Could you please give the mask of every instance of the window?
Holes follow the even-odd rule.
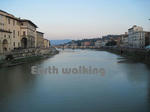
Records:
[[[0,17],[0,29],[3,29],[3,20],[1,14]]]
[[[19,37],[20,33],[18,30],[18,35]]]
[[[10,24],[10,18],[8,18],[8,24]]]
[[[15,39],[15,30],[13,30],[13,36]]]
[[[13,20],[13,27],[15,24],[15,20]]]
[[[24,37],[26,34],[26,32],[24,30],[23,33]]]
[[[13,43],[14,45],[15,48],[15,42]]]

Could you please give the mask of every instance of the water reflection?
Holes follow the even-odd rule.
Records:
[[[149,110],[150,112],[150,75],[149,73],[147,80],[148,78],[148,81],[147,86],[148,84],[147,89],[147,98]],[[150,71],[150,66],[148,66],[147,67]]]
[[[35,78],[31,73],[30,75],[30,66],[27,64],[23,65],[22,67],[22,65],[20,66],[8,68],[4,68],[0,70],[0,102],[1,100],[1,99],[10,95],[14,93],[15,92],[16,92],[20,89],[21,89],[31,82],[32,84],[30,85],[33,85],[34,81],[34,77]]]
[[[73,111],[79,111],[92,112],[90,111],[99,112],[123,112],[149,112],[150,104],[150,70],[148,66],[144,64],[131,61],[124,58],[120,56],[110,53],[102,51],[82,50],[64,50],[59,54],[51,58],[33,63],[30,63],[14,67],[0,69],[0,112],[6,111],[21,112],[25,112],[50,111],[55,112],[62,111],[60,112]],[[106,73],[103,77],[99,75],[89,75],[85,74],[71,75],[72,74],[65,75],[61,74],[55,75],[54,74],[48,75],[44,74],[36,75],[31,74],[31,66],[38,65],[42,67],[52,66],[53,65],[59,68],[66,67],[76,67],[84,65],[85,66],[91,66],[99,68],[105,68]]]
[[[118,58],[119,62],[118,60],[118,63],[122,63],[127,66],[124,68],[126,68],[125,71],[128,71],[127,74],[128,79],[133,82],[142,84],[142,83],[146,83],[144,84],[147,85],[147,94],[146,92],[147,96],[147,101],[148,111],[150,111],[150,65],[146,65],[141,63],[137,61],[129,60],[131,59],[122,58]],[[138,95],[139,94],[143,91],[138,91]]]
[[[148,83],[147,92],[148,90],[147,94],[148,98],[147,97],[148,101],[149,110],[150,112],[150,74],[148,77]]]

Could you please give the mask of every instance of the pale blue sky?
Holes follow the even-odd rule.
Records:
[[[75,39],[88,38],[99,37],[103,35],[112,34],[121,34],[125,32],[127,32],[128,28],[129,28],[136,24],[136,25],[143,26],[144,29],[150,31],[150,21],[147,20],[150,18],[150,0],[0,0],[0,9],[1,9],[10,13],[18,17],[29,19],[33,21],[33,22],[39,26],[38,30],[41,31],[45,33],[45,37],[49,39]]]

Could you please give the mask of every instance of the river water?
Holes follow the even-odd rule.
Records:
[[[131,61],[124,58],[118,55],[103,51],[81,50],[63,50],[65,51],[60,51],[60,53],[48,59],[46,59],[35,62],[7,68],[0,68],[0,112],[150,112],[150,69],[147,65],[140,63]],[[83,70],[82,72],[78,68],[82,67],[101,70],[97,73],[92,73],[94,72],[87,73]],[[62,72],[62,68],[69,69],[79,70],[80,71],[73,71],[67,74]],[[55,72],[42,72],[42,70],[45,71],[50,67],[55,67]],[[36,74],[33,70],[33,66],[36,67]],[[41,72],[37,72],[40,68]]]

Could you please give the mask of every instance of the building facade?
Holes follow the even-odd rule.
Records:
[[[132,28],[128,29],[128,43],[129,47],[134,48],[144,48],[145,46],[145,32],[144,32],[142,27],[134,25]]]
[[[145,46],[146,46],[150,45],[150,32],[145,32]]]
[[[44,39],[44,48],[50,48],[50,41],[46,39]]]
[[[24,19],[21,19],[14,16],[13,15],[1,10],[0,11],[0,53],[5,53],[10,52],[15,49],[21,48],[23,49],[30,48],[34,48],[38,47],[39,44],[40,48],[42,45],[44,48],[44,39],[43,41],[43,45],[40,44],[42,43],[37,43],[42,41],[38,41],[37,35],[38,35],[36,31],[37,27],[32,21]],[[43,39],[43,34],[42,37]]]
[[[44,33],[37,31],[36,30],[37,40],[37,48],[44,48]]]
[[[20,35],[21,39],[21,48],[34,48],[38,45],[37,44],[36,29],[37,27],[32,21],[23,19],[19,21],[21,22],[20,23],[21,37]]]
[[[84,46],[90,46],[91,44],[91,42],[90,41],[86,41],[85,43],[84,41]]]
[[[97,40],[95,43],[96,48],[97,47],[101,47],[102,45],[102,40]]]
[[[124,33],[126,34],[121,34],[120,37],[117,38],[117,46],[120,47],[128,47],[128,33]]]
[[[122,43],[121,44],[122,47],[128,47],[128,33],[126,33],[122,35],[121,38]]]
[[[0,10],[0,53],[3,53],[8,52],[16,48],[20,47],[20,43],[21,45],[20,40],[20,20],[12,15]]]

